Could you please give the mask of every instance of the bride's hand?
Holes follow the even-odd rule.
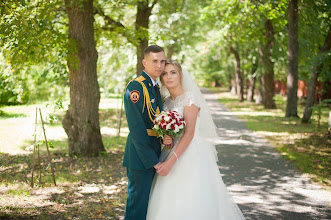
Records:
[[[171,145],[173,141],[171,137],[169,135],[165,135],[165,137],[163,139],[163,144],[167,145]]]
[[[161,163],[160,167],[157,169],[157,173],[162,176],[167,176],[170,172],[174,164],[173,159],[172,161],[170,157],[169,160],[165,161],[166,162]]]

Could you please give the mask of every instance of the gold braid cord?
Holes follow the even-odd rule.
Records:
[[[144,112],[145,104],[146,102],[146,109],[147,109],[150,120],[153,122],[155,117],[160,113],[159,107],[157,106],[156,112],[152,107],[152,105],[150,99],[149,93],[144,83],[142,82],[146,79],[142,76],[139,77],[134,80],[138,82],[142,85],[144,97],[144,103],[142,112]]]

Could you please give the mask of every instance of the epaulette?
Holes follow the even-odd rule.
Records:
[[[146,79],[141,75],[135,79],[133,80],[140,82],[142,82]]]

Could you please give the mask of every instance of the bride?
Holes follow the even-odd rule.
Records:
[[[217,220],[221,219],[228,220],[245,219],[240,210],[229,194],[223,182],[217,166],[217,153],[214,145],[210,140],[217,137],[215,125],[210,114],[206,103],[200,91],[187,71],[182,69],[179,63],[171,60],[167,60],[165,69],[160,78],[162,86],[161,90],[162,96],[169,96],[165,99],[164,106],[164,110],[175,110],[183,117],[187,125],[184,134],[174,140],[174,146],[171,150],[166,147],[162,150],[160,159],[161,163],[157,170],[158,174],[154,178],[149,201],[147,216],[147,220]]]

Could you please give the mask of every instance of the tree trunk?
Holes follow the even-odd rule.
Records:
[[[255,73],[258,67],[258,66],[257,62],[255,62],[252,67],[251,74],[249,81],[250,83],[249,82],[249,87],[247,91],[247,101],[254,102],[254,93],[256,80],[256,76]]]
[[[259,84],[257,90],[257,94],[255,103],[258,104],[264,104],[264,96],[263,92],[262,83],[261,77],[258,77],[258,80]]]
[[[93,24],[94,20],[93,9],[93,0],[87,0],[83,1],[77,0],[66,0],[65,3],[69,21],[69,27],[68,31],[69,37],[69,53],[67,62],[69,70],[70,102],[70,106],[66,113],[62,123],[65,130],[68,136],[69,154],[73,155],[94,156],[105,150],[102,140],[99,123],[99,109],[100,93],[97,78],[97,60],[98,56],[95,42]]]
[[[315,100],[315,96],[317,80],[320,69],[322,68],[324,63],[317,63],[313,68],[310,81],[308,88],[307,101],[305,107],[304,114],[302,119],[302,123],[308,123],[311,117],[312,112],[312,108],[311,108],[314,104]],[[319,50],[318,55],[320,55],[322,53],[329,51],[331,48],[331,25],[329,28],[328,34],[321,49]]]
[[[323,84],[322,99],[323,100],[328,98],[328,92],[331,88],[331,80],[329,79],[328,79],[324,81]],[[331,63],[330,66],[331,68]]]
[[[297,95],[298,85],[298,55],[299,51],[298,36],[298,0],[289,0],[288,13],[288,65],[287,88],[287,98],[286,113],[285,117],[298,117],[297,110],[297,105],[298,99]]]
[[[264,99],[264,106],[266,109],[275,108],[276,106],[273,98],[274,98],[275,89],[274,82],[274,64],[271,59],[271,51],[274,44],[274,37],[273,39],[274,32],[271,20],[267,19],[266,18],[265,27],[265,36],[267,40],[267,42],[264,48],[260,49],[260,54],[262,59],[264,72],[262,78],[263,91]]]
[[[239,54],[230,44],[229,47],[230,52],[234,54],[235,58],[235,69],[236,85],[237,91],[238,101],[241,102],[244,100],[243,95],[243,83],[241,70],[240,65],[240,59]]]
[[[235,96],[236,95],[237,95],[236,83],[235,80],[231,80],[231,86],[230,93]]]
[[[171,59],[175,51],[174,50],[174,45],[172,44],[173,45],[168,45],[167,48],[167,58]]]
[[[144,68],[142,62],[144,55],[143,53],[145,48],[148,46],[149,34],[148,30],[149,28],[149,18],[151,14],[151,12],[154,6],[157,2],[157,0],[154,0],[154,1],[151,7],[149,7],[149,0],[138,0],[137,3],[136,24],[135,22],[136,34],[138,43],[136,47],[137,51],[137,64],[136,68],[137,74],[138,76]]]

